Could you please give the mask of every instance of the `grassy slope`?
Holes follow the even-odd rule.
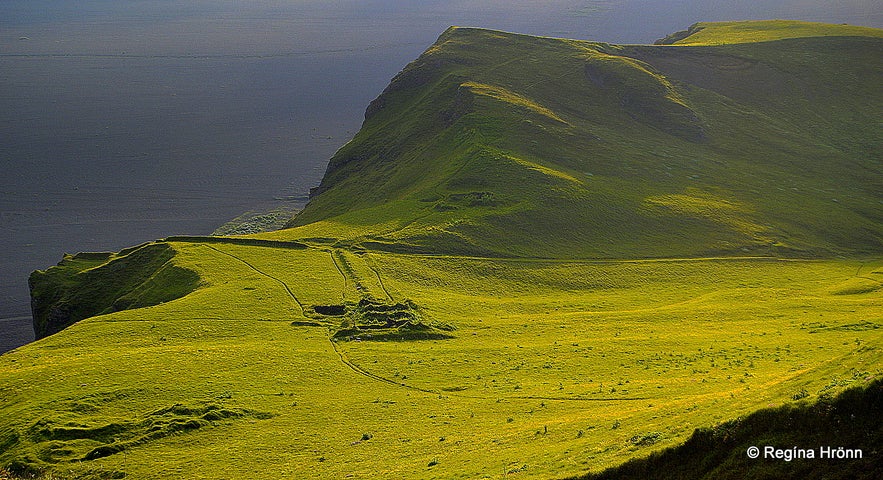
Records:
[[[195,273],[177,266],[173,263],[174,251],[166,245],[158,244],[149,244],[124,250],[118,254],[102,253],[67,255],[56,267],[43,271],[34,271],[29,279],[36,337],[41,338],[57,332],[77,321],[104,313],[153,305],[181,297],[191,292],[198,286],[199,278]]]
[[[351,473],[360,478],[497,478],[516,470],[521,478],[548,478],[603,468],[684,441],[693,431],[767,406],[791,403],[793,394],[806,389],[812,399],[880,376],[881,327],[883,323],[879,262],[742,259],[608,262],[430,257],[381,253],[352,254],[341,250],[354,273],[341,275],[328,250],[271,248],[232,244],[173,243],[176,264],[199,273],[204,286],[184,298],[151,307],[117,312],[84,320],[62,332],[0,357],[0,440],[2,465],[22,470],[47,468],[76,477],[99,477],[122,471],[134,478],[187,478],[254,477],[339,478]],[[431,318],[457,326],[453,340],[405,342],[330,342],[326,326],[305,327],[301,306],[332,304],[370,294],[378,298],[387,294],[396,299],[413,299]],[[649,435],[655,443],[637,446],[631,439]],[[234,412],[223,417],[205,417],[214,411]]]
[[[883,33],[878,29],[844,24],[838,25],[810,22],[782,20],[767,20],[765,21],[739,22],[717,22],[709,23],[701,22],[693,25],[687,30],[675,33],[657,42],[657,44],[696,45],[714,45],[763,42],[786,39],[833,36],[834,37],[882,37]]]
[[[328,235],[371,246],[451,253],[583,258],[671,257],[742,253],[820,255],[878,252],[883,244],[880,155],[883,139],[877,124],[883,101],[877,84],[883,73],[880,32],[857,29],[816,24],[763,22],[738,25],[705,26],[696,33],[705,39],[693,46],[619,46],[509,34],[472,29],[450,29],[420,58],[405,69],[369,108],[362,131],[331,160],[322,190],[293,222],[305,228],[277,232],[273,238]],[[716,32],[737,44],[709,45]],[[754,28],[761,42],[747,43],[747,28]],[[800,38],[781,38],[796,30]]]
[[[718,425],[713,428],[697,430],[683,445],[656,453],[648,458],[630,461],[619,467],[597,474],[584,475],[581,480],[604,480],[641,478],[674,479],[688,478],[703,479],[765,479],[798,478],[807,479],[842,478],[875,480],[883,477],[883,463],[879,458],[878,448],[883,441],[883,430],[879,420],[883,412],[883,384],[878,380],[865,387],[847,390],[835,398],[830,397],[813,404],[786,405],[773,409],[763,409],[744,418]],[[766,445],[783,450],[794,448],[813,451],[800,457],[792,450],[792,460],[783,461],[769,455]],[[822,447],[837,450],[841,447],[861,451],[861,456],[830,457]],[[745,453],[752,445],[760,448],[759,458],[751,459]]]
[[[805,391],[809,402],[881,376],[883,265],[879,259],[879,190],[879,132],[863,124],[880,94],[858,78],[836,79],[844,97],[798,113],[795,92],[833,93],[821,90],[831,79],[796,57],[801,51],[857,75],[880,75],[878,62],[859,67],[838,59],[866,39],[796,39],[746,46],[694,47],[620,47],[461,29],[448,32],[372,106],[363,131],[333,159],[322,193],[298,220],[304,226],[260,237],[304,242],[294,245],[247,240],[183,238],[155,245],[173,250],[172,273],[197,272],[200,288],[178,300],[95,316],[0,358],[0,466],[25,473],[46,470],[73,477],[304,478],[553,478],[603,469],[685,441],[694,431],[767,407],[793,403],[792,396]],[[415,302],[428,319],[457,327],[453,339],[404,342],[330,341],[338,318],[315,318],[312,307],[358,301],[362,297]],[[585,260],[577,257],[693,255],[744,248],[752,252],[868,252],[868,257],[804,260],[736,257],[648,260]],[[749,91],[754,77],[779,79],[786,103],[769,90]],[[784,77],[768,76],[767,66],[783,61]],[[47,271],[61,279],[83,279],[60,269]],[[496,62],[464,76],[489,59],[488,47]],[[839,126],[851,107],[856,121]]]

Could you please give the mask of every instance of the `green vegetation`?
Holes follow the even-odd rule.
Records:
[[[833,25],[820,23],[785,20],[767,20],[769,21],[696,23],[687,30],[675,33],[657,42],[661,45],[712,45],[762,42],[797,38],[838,36],[847,37],[883,37],[883,33],[879,29],[848,25]]]
[[[278,207],[268,211],[252,212],[247,212],[228,222],[215,230],[212,235],[223,236],[244,235],[277,230],[284,227],[291,217],[299,209],[285,205],[287,206]]]
[[[163,244],[148,244],[122,251],[118,254],[104,253],[82,253],[75,255],[66,255],[59,265],[46,271],[35,271],[29,280],[34,307],[34,320],[35,332],[38,338],[55,333],[75,322],[96,315],[132,308],[139,308],[158,304],[184,296],[194,290],[200,281],[196,273],[178,266],[172,261],[174,253],[170,246]]]
[[[286,230],[241,237],[172,237],[114,254],[79,254],[31,278],[38,319],[80,320],[60,332],[0,357],[0,466],[15,475],[84,478],[552,478],[593,473],[651,456],[622,468],[640,469],[683,458],[685,472],[706,472],[702,460],[744,470],[744,446],[757,438],[788,442],[834,417],[862,409],[863,423],[879,432],[879,415],[863,411],[883,379],[883,238],[879,127],[880,36],[806,35],[827,27],[804,25],[798,38],[748,44],[727,36],[734,26],[720,25],[720,46],[621,46],[454,28],[401,73],[369,108],[363,129],[333,157],[319,192]],[[856,386],[867,390],[835,401],[836,395]],[[761,22],[747,27],[785,38]],[[713,33],[717,27],[705,25],[694,35]],[[736,438],[720,444],[722,428]],[[879,449],[879,435],[866,440]]]
[[[445,333],[454,330],[452,326],[424,320],[419,312],[419,307],[411,301],[399,302],[395,304],[379,302],[369,298],[364,298],[357,304],[345,309],[345,315],[338,330],[331,336],[335,340],[420,340],[452,338],[449,334]]]
[[[814,404],[783,405],[774,409],[764,409],[746,417],[696,431],[683,445],[655,453],[646,459],[632,460],[621,466],[601,473],[582,476],[581,480],[606,480],[644,478],[671,479],[693,478],[698,479],[735,479],[826,478],[879,479],[883,473],[883,465],[875,457],[882,441],[879,417],[883,414],[883,384],[878,380],[864,388],[859,387],[845,391],[835,399],[829,396]],[[850,450],[862,450],[862,458],[833,456],[823,457],[823,448],[831,448],[835,451],[848,444]],[[766,458],[763,448],[767,446],[776,446],[792,459],[787,461]],[[759,459],[752,460],[744,453],[759,440],[764,439]],[[797,450],[812,450],[812,458],[808,452],[798,454]]]
[[[734,255],[767,255],[796,257],[876,255],[883,246],[883,198],[880,187],[883,136],[877,122],[883,103],[878,80],[883,77],[880,55],[883,37],[879,30],[792,22],[747,22],[731,24],[702,24],[681,42],[697,42],[688,46],[626,46],[526,36],[466,28],[450,28],[420,58],[406,67],[368,108],[362,130],[332,158],[318,194],[290,224],[299,228],[266,234],[266,238],[332,237],[347,245],[401,252],[554,258],[629,258]]]
[[[808,403],[879,377],[883,304],[878,291],[844,294],[836,287],[851,279],[883,276],[883,264],[843,260],[708,259],[632,261],[593,261],[450,257],[366,252],[360,255],[318,247],[299,249],[195,241],[163,243],[174,250],[176,266],[199,273],[203,286],[183,298],[146,308],[119,311],[86,319],[59,333],[0,357],[3,466],[22,473],[50,470],[75,477],[102,478],[123,472],[134,478],[247,476],[340,477],[496,477],[514,469],[526,478],[547,478],[605,468],[683,442],[696,430],[746,415],[761,407],[794,403],[794,393],[806,391]],[[332,341],[347,313],[321,306],[348,305],[368,297],[386,299],[363,303],[362,314],[391,305],[390,311],[417,312],[440,325],[456,325],[445,340]],[[217,410],[236,413],[213,419],[204,416]],[[336,268],[342,254],[350,268]]]

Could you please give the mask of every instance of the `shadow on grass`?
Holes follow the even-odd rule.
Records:
[[[850,479],[869,480],[883,478],[883,381],[878,379],[865,386],[846,390],[835,398],[821,396],[816,403],[802,403],[760,410],[745,417],[710,428],[697,429],[683,445],[653,453],[647,458],[631,460],[620,466],[598,473],[591,473],[571,480],[657,479],[661,480],[688,479],[783,479],[788,478],[811,479]],[[764,448],[768,446],[783,450],[813,450],[812,458],[768,458]],[[861,450],[861,458],[822,458],[821,448]],[[760,457],[752,460],[747,452],[750,447],[760,448]]]

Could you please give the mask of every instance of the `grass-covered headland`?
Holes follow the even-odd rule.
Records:
[[[30,278],[39,340],[0,357],[0,474],[73,478],[560,478],[568,476],[714,478],[844,477],[880,471],[879,381],[883,373],[883,134],[880,129],[883,31],[856,27],[777,21],[694,25],[651,46],[623,46],[454,27],[397,76],[368,109],[362,130],[333,157],[317,194],[283,231],[236,237],[172,237],[115,253],[73,255]],[[747,458],[748,445],[811,448],[827,446],[862,449],[866,457],[823,464]]]

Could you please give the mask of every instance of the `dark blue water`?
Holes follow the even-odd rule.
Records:
[[[113,250],[173,234],[206,234],[245,211],[273,208],[305,193],[320,180],[328,158],[359,129],[365,107],[403,66],[420,54],[449,25],[478,26],[525,33],[623,43],[648,43],[698,21],[771,18],[786,18],[876,26],[883,25],[883,5],[878,1],[665,1],[606,0],[588,1],[429,1],[383,0],[206,2],[194,0],[3,0],[0,4],[0,353],[32,340],[27,279],[29,272],[55,264],[65,252]]]

